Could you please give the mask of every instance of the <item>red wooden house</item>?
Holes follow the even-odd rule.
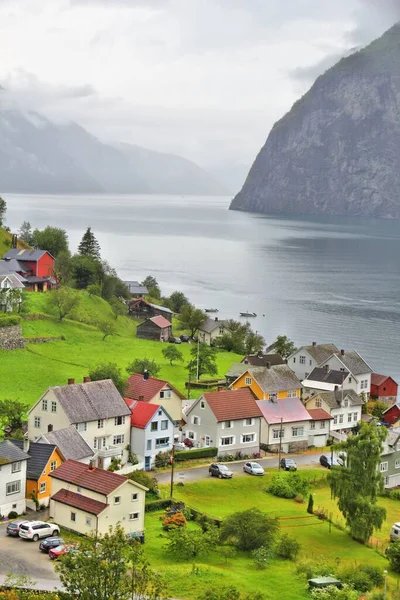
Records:
[[[400,409],[399,405],[395,404],[394,404],[387,409],[386,409],[382,415],[381,421],[386,424],[388,425],[392,425],[394,424],[400,420]]]
[[[371,386],[370,395],[371,397],[387,404],[391,404],[396,402],[397,398],[398,390],[398,384],[392,377],[375,373],[371,374]]]
[[[55,285],[54,272],[54,267],[55,259],[50,253],[44,250],[36,249],[26,249],[12,248],[4,255],[3,260],[6,265],[8,264],[10,271],[15,272],[24,278],[25,289],[35,291],[46,291]]]

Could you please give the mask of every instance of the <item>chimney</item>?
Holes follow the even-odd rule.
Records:
[[[263,358],[264,354],[263,356],[263,352],[261,349],[259,352],[258,350],[257,357],[259,358]]]
[[[243,364],[249,364],[248,358],[246,357],[243,362],[245,363]]]
[[[217,322],[218,321],[218,317],[215,317],[215,321]]]
[[[73,378],[69,378],[68,381],[68,385],[76,384],[75,383],[75,379]]]
[[[345,350],[343,349],[342,350],[341,348],[340,353],[342,356],[345,354]]]
[[[143,395],[139,395],[139,401],[143,401],[144,400],[144,396]]]
[[[218,386],[217,390],[219,391],[217,392],[220,392],[224,390],[225,389],[221,386]]]
[[[95,469],[94,464],[94,463],[91,459],[88,466],[88,470],[91,471],[93,471]]]
[[[149,373],[147,369],[145,369],[143,374],[143,378],[146,382],[149,378]]]
[[[88,376],[84,376],[83,381],[83,383],[87,383],[91,381],[91,378]]]
[[[334,386],[334,391],[338,391],[339,390],[339,386],[337,385]]]
[[[317,345],[316,341],[313,341],[312,344],[312,346],[316,346]]]
[[[271,363],[268,361],[266,364],[266,368],[269,369],[271,368]]]
[[[30,445],[30,442],[28,437],[27,434],[24,436],[23,443],[23,451],[27,453],[28,453]]]
[[[329,366],[328,365],[324,365],[324,369],[325,373],[328,373],[329,369]]]

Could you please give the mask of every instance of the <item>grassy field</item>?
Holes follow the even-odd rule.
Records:
[[[184,343],[179,347],[184,357],[184,363],[178,363],[171,366],[162,355],[163,344],[135,338],[137,322],[127,317],[117,319],[117,335],[102,340],[103,335],[96,326],[69,319],[62,322],[52,319],[29,321],[23,321],[23,333],[26,338],[65,336],[64,340],[38,344],[27,344],[24,350],[0,351],[0,382],[1,396],[5,398],[18,399],[30,404],[34,403],[49,386],[66,384],[69,376],[81,381],[91,367],[106,362],[115,362],[123,369],[136,358],[143,357],[154,358],[161,367],[159,377],[167,379],[184,393],[187,373],[184,367],[189,357],[190,345]],[[107,302],[97,297],[91,297],[85,292],[81,292],[81,305],[76,317],[91,322],[112,318],[113,314]],[[29,313],[46,313],[46,294],[38,294],[30,293],[28,297]],[[235,354],[219,351],[217,360],[219,375],[223,377],[232,363],[242,359]],[[179,333],[176,322],[174,332]],[[196,397],[196,392],[192,391],[192,397]]]

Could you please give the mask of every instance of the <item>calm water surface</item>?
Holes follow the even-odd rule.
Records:
[[[334,342],[341,348],[356,348],[375,370],[389,374],[400,380],[400,222],[337,218],[281,218],[247,214],[228,211],[229,198],[122,195],[42,196],[8,195],[7,222],[14,232],[25,219],[40,228],[48,224],[62,227],[68,231],[71,247],[75,249],[86,227],[91,226],[101,245],[103,257],[114,265],[123,279],[141,279],[150,273],[158,279],[164,295],[180,288],[197,306],[219,308],[219,317],[239,318],[239,311],[255,311],[258,315],[251,323],[270,342],[279,334],[287,334],[299,345],[317,342]]]

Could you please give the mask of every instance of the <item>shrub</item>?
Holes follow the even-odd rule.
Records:
[[[363,564],[358,567],[358,568],[369,576],[372,581],[374,586],[378,587],[382,587],[384,584],[384,576],[382,570],[373,565]]]
[[[262,546],[254,550],[253,550],[251,554],[255,564],[259,569],[265,569],[268,565],[273,556],[271,549]]]
[[[217,448],[199,448],[194,450],[184,451],[180,451],[175,454],[175,462],[179,462],[187,460],[208,457],[215,457],[217,454]]]
[[[267,547],[272,546],[279,530],[279,523],[277,519],[269,516],[262,512],[256,508],[255,508],[232,514],[224,520],[221,529],[221,542],[227,542],[235,546],[240,550],[254,550],[262,546]]]
[[[8,514],[8,519],[14,519],[18,517],[18,513],[15,511],[10,511]]]
[[[395,542],[390,544],[391,545],[387,548],[386,555],[390,563],[391,569],[397,573],[400,573],[400,540]]]
[[[365,593],[371,590],[375,586],[370,576],[366,572],[362,570],[360,566],[356,567],[349,567],[340,571],[338,574],[338,578],[343,582],[351,586],[356,590],[360,592]]]
[[[158,483],[155,477],[153,477],[143,470],[135,470],[126,475],[128,478],[148,488],[150,492],[156,493],[158,489]]]
[[[311,493],[309,496],[308,506],[307,507],[307,511],[309,514],[313,514],[314,510],[314,501],[313,496]]]
[[[307,580],[316,577],[330,576],[330,575],[334,574],[334,568],[328,563],[326,558],[321,555],[316,563],[309,559],[305,559],[297,562],[296,567],[296,573],[300,575],[304,575]]]
[[[186,526],[187,521],[184,515],[180,512],[177,512],[170,516],[168,514],[164,517],[162,521],[162,525],[164,530],[169,531],[172,529],[178,528]]]
[[[283,534],[279,539],[276,546],[275,551],[278,556],[284,559],[292,560],[296,559],[299,553],[301,548],[300,544],[296,539],[292,537],[287,534]]]
[[[8,327],[18,325],[21,323],[21,317],[17,316],[1,316],[0,319],[0,328]]]
[[[161,468],[166,466],[170,463],[171,459],[171,453],[170,451],[162,452],[161,451],[155,456],[155,460],[154,465],[157,468]]]
[[[309,482],[307,478],[296,472],[292,472],[284,472],[274,475],[269,485],[267,486],[266,491],[278,497],[289,498],[294,498],[299,495],[303,496],[307,494],[309,489]]]
[[[172,503],[172,499],[161,499],[159,500],[152,501],[150,502],[146,502],[145,507],[145,512],[155,512],[165,508],[170,507]]]

